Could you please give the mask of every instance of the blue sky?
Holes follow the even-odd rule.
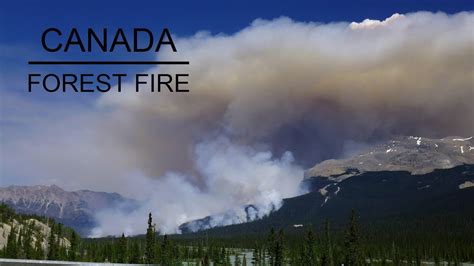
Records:
[[[256,18],[272,19],[281,16],[287,16],[299,21],[318,21],[322,22],[341,21],[358,21],[366,18],[383,19],[394,13],[405,13],[423,10],[433,12],[440,11],[451,13],[474,9],[474,1],[457,0],[421,0],[417,1],[407,0],[391,0],[381,1],[377,0],[349,1],[345,0],[321,1],[246,1],[80,1],[81,4],[73,4],[69,1],[7,1],[2,4],[2,31],[0,42],[10,44],[21,44],[34,40],[47,26],[58,26],[63,28],[76,27],[123,27],[146,26],[151,28],[170,27],[174,33],[181,35],[189,35],[201,30],[208,30],[214,33],[224,32],[232,33],[246,26]]]

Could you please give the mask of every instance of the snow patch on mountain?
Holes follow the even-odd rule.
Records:
[[[470,187],[474,187],[474,182],[472,181],[467,181],[459,185],[459,189],[465,189]]]
[[[365,150],[350,158],[337,160],[327,160],[317,164],[305,172],[305,178],[316,177],[326,177],[331,181],[339,182],[349,177],[370,171],[407,171],[413,174],[425,174],[431,172],[435,169],[447,169],[464,164],[474,164],[474,143],[472,137],[465,138],[459,137],[448,137],[440,139],[432,139],[423,137],[408,136],[410,137],[398,137],[394,139]],[[459,141],[464,143],[461,147]]]

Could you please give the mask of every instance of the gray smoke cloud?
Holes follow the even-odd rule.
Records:
[[[299,162],[309,165],[319,160],[336,156],[342,151],[345,140],[368,142],[392,135],[413,134],[437,137],[453,134],[472,134],[474,125],[454,118],[460,114],[467,114],[466,121],[472,118],[473,76],[472,58],[473,54],[472,13],[462,13],[450,16],[442,13],[419,13],[405,15],[395,15],[384,21],[367,20],[360,23],[338,23],[330,24],[300,23],[284,18],[271,21],[257,20],[250,26],[231,36],[212,36],[202,32],[179,42],[179,57],[190,60],[191,66],[183,70],[190,72],[192,93],[178,95],[154,96],[143,94],[128,97],[108,95],[101,100],[101,104],[120,108],[149,121],[138,121],[146,133],[157,129],[155,122],[166,125],[167,130],[159,129],[160,134],[168,140],[167,144],[156,142],[156,146],[148,148],[157,151],[172,149],[177,145],[187,147],[209,131],[220,130],[245,143],[264,143],[279,154],[291,149]],[[185,147],[176,162],[176,157],[151,166],[153,173],[165,171],[171,165],[180,168],[184,162],[191,163]],[[175,67],[151,69],[150,73],[163,71],[173,73]],[[138,128],[128,127],[125,132]],[[155,134],[144,134],[151,137],[156,138]]]
[[[162,232],[176,232],[180,223],[213,214],[221,214],[230,210],[237,215],[218,223],[223,224],[239,222],[244,214],[242,209],[247,203],[259,206],[259,217],[268,214],[273,206],[279,207],[282,198],[300,194],[298,186],[302,178],[302,169],[324,159],[341,157],[353,147],[358,147],[398,135],[416,135],[430,137],[442,137],[450,135],[474,135],[474,90],[474,55],[473,12],[452,14],[420,12],[403,15],[396,14],[384,21],[368,20],[358,23],[300,23],[287,18],[254,21],[250,26],[232,35],[213,35],[203,32],[177,40],[178,54],[160,54],[160,59],[189,60],[190,66],[162,66],[151,69],[146,73],[189,73],[189,93],[134,93],[135,84],[128,84],[122,89],[126,93],[109,93],[102,96],[92,108],[77,107],[69,112],[28,122],[29,132],[7,131],[2,151],[10,156],[4,159],[4,176],[25,177],[25,182],[55,183],[68,188],[89,188],[117,192],[146,201],[136,213],[124,215],[118,211],[110,210],[97,215],[99,226],[94,230],[95,235],[117,234],[125,230],[128,234],[142,233],[145,214],[152,210]],[[57,138],[47,138],[52,132]]]
[[[280,207],[282,198],[294,196],[300,193],[299,182],[303,174],[303,170],[294,164],[294,160],[290,152],[286,153],[280,158],[274,158],[270,152],[257,152],[253,148],[234,144],[224,138],[219,138],[210,142],[204,142],[197,145],[195,155],[198,173],[202,176],[201,186],[196,186],[193,182],[193,177],[174,172],[170,172],[158,178],[152,179],[141,174],[131,176],[133,183],[147,200],[140,208],[131,213],[126,213],[113,209],[104,211],[97,214],[97,218],[101,225],[94,229],[92,235],[97,236],[116,234],[123,231],[129,235],[143,233],[143,217],[149,212],[154,213],[160,232],[165,233],[179,232],[178,226],[183,223],[212,214],[216,225],[225,225],[243,222],[247,221],[246,205],[253,204],[258,212],[251,219],[261,217]]]

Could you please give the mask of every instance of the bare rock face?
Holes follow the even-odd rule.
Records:
[[[30,245],[34,247],[37,241],[41,241],[41,246],[44,250],[48,248],[48,240],[52,230],[50,226],[36,219],[32,218],[22,222],[20,222],[14,219],[10,222],[6,221],[0,222],[0,250],[7,246],[8,238],[14,226],[15,230],[15,235],[18,242],[19,233],[21,230],[25,230],[25,226],[27,229],[28,227],[33,228],[33,232]],[[59,240],[60,245],[69,248],[71,245],[70,241],[67,238],[63,237]]]
[[[474,164],[474,141],[472,137],[467,138],[457,137],[448,137],[440,139],[431,139],[427,138],[410,136],[411,137],[399,137],[385,143],[377,145],[358,154],[350,158],[337,160],[326,160],[318,164],[306,171],[305,178],[316,177],[326,177],[331,180],[339,182],[349,177],[366,172],[381,171],[407,171],[414,175],[425,174],[431,172],[435,169],[447,169],[464,164]]]
[[[90,229],[95,225],[94,214],[101,210],[108,208],[133,208],[135,202],[116,193],[96,192],[87,190],[71,191],[66,191],[56,185],[48,186],[37,185],[39,186],[12,186],[0,188],[0,201],[10,206],[18,213],[33,214],[54,218],[55,220],[73,228],[83,235],[87,235]]]

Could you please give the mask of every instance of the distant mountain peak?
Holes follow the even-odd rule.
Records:
[[[96,192],[88,190],[67,191],[56,185],[15,186],[13,185],[6,187],[0,187],[0,201],[10,206],[19,213],[33,214],[55,218],[58,221],[76,229],[83,234],[87,234],[90,229],[95,225],[94,215],[99,211],[109,208],[121,208],[132,209],[138,204],[133,200],[125,198],[118,193]]]
[[[472,137],[462,137],[456,136],[434,139],[417,136],[399,136],[385,142],[374,145],[348,158],[336,160],[325,160],[306,171],[302,186],[308,189],[309,193],[285,200],[283,204],[283,211],[275,209],[268,217],[257,217],[253,219],[242,219],[232,222],[235,228],[249,228],[244,223],[251,222],[256,225],[270,221],[270,225],[288,223],[292,228],[297,228],[304,224],[320,221],[326,215],[335,217],[341,213],[339,208],[344,208],[347,214],[357,202],[365,202],[359,207],[369,212],[373,205],[377,205],[374,209],[379,208],[373,214],[381,213],[380,217],[387,214],[386,209],[392,208],[392,213],[405,213],[409,212],[401,207],[412,200],[422,204],[425,199],[439,196],[464,197],[456,193],[465,192],[472,193],[474,185],[474,165],[474,143]],[[219,223],[220,214],[199,219],[182,224],[180,228],[183,233],[195,232],[216,227],[226,226],[232,223]],[[400,197],[400,192],[406,190],[411,193],[410,198],[405,201],[404,197]],[[390,199],[390,203],[385,203],[385,198]],[[426,201],[431,204],[430,200]]]
[[[365,150],[349,158],[336,160],[333,159],[324,161],[307,170],[305,174],[305,178],[320,176],[328,178],[335,181],[341,181],[352,176],[371,171],[407,171],[413,174],[425,174],[431,172],[435,169],[447,169],[464,164],[474,164],[474,142],[472,137],[462,137],[456,136],[439,139],[434,139],[416,136],[400,136]]]

